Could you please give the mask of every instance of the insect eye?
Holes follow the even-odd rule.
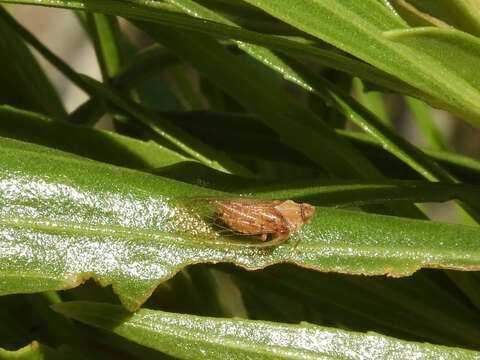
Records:
[[[309,204],[304,203],[301,207],[301,215],[303,220],[305,221],[309,221],[313,216],[315,212],[315,207],[314,207]]]

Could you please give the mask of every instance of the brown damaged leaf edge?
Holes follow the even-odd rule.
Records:
[[[102,286],[111,285],[125,307],[134,311],[145,301],[159,284],[189,264],[228,262],[249,270],[257,270],[273,264],[287,262],[318,271],[352,274],[406,276],[424,266],[466,270],[480,267],[480,229],[474,227],[437,223],[359,212],[317,207],[313,217],[308,206],[283,200],[272,201],[265,211],[274,213],[273,223],[267,225],[266,219],[246,225],[236,222],[252,209],[242,204],[242,216],[225,212],[232,199],[220,197],[231,195],[138,171],[109,165],[39,146],[0,137],[0,242],[0,294],[30,293],[71,288],[92,277]],[[194,197],[213,197],[207,201],[193,200]],[[278,243],[272,246],[265,246],[273,237]],[[251,227],[259,224],[260,229],[256,235]],[[52,162],[56,170],[52,174]],[[295,248],[298,239],[302,242]]]
[[[149,283],[141,284],[142,278],[133,274],[127,275],[122,282],[116,275],[95,271],[69,273],[55,290],[73,288],[91,277],[102,286],[112,285],[113,289],[127,309],[134,311],[142,305],[160,283],[171,278],[181,269],[191,264],[229,262],[248,270],[258,270],[277,263],[292,263],[305,268],[323,272],[335,272],[347,274],[382,275],[397,277],[408,276],[422,267],[468,270],[480,270],[477,251],[480,238],[478,228],[447,224],[443,224],[326,208],[317,208],[314,216],[308,204],[298,204],[288,201],[276,200],[272,201],[218,197],[212,198],[172,198],[168,201],[170,211],[175,212],[171,223],[166,222],[162,231],[150,229],[116,229],[112,244],[130,249],[127,257],[118,259],[120,270],[125,260],[127,265],[143,255]],[[256,222],[241,225],[231,219],[232,214],[225,215],[225,210],[233,203],[241,205],[241,210],[234,215],[241,219],[245,215],[252,215],[250,210],[261,208],[260,214],[265,215],[266,210],[258,205],[266,203],[269,211],[279,206],[282,212],[285,206],[293,212],[289,224],[286,219],[281,220],[275,212],[273,225],[261,225],[259,234],[249,230]],[[446,235],[445,242],[451,241],[450,248],[459,248],[463,254],[472,254],[475,263],[462,263],[460,255],[452,260],[436,262],[434,258],[428,258],[429,251],[435,252],[435,244],[424,245],[431,225],[446,229],[447,235],[443,230],[438,232]],[[98,226],[84,225],[82,235],[94,243],[108,234],[109,230]],[[272,246],[262,247],[265,235],[278,238],[278,233],[291,236]],[[57,220],[55,228],[43,228],[47,232],[59,235],[72,231],[67,223],[61,226]],[[406,239],[417,233],[413,228],[423,229],[423,233],[408,242],[410,248],[406,247]],[[172,262],[165,259],[173,254],[179,255]],[[412,251],[416,257],[404,267],[403,262],[409,262]],[[221,235],[225,227],[231,230],[231,234]],[[299,247],[295,247],[294,240],[303,239]],[[140,292],[131,289],[138,286],[142,287]],[[471,245],[463,249],[464,240]],[[116,255],[110,249],[106,256]],[[279,224],[289,227],[285,232]],[[387,250],[384,254],[376,255],[383,249]],[[80,231],[80,225],[76,224],[75,231]],[[93,265],[98,266],[106,265],[101,262]],[[433,236],[434,243],[440,241]],[[160,268],[162,272],[151,271]],[[399,254],[397,258],[393,256],[395,252]],[[218,220],[223,228],[217,226]],[[251,235],[261,237],[252,239]],[[36,227],[37,232],[43,227]]]
[[[291,235],[295,235],[304,223],[310,222],[315,213],[315,209],[312,205],[305,203],[299,204],[289,200],[269,200],[245,198],[185,198],[189,201],[204,201],[215,204],[214,220],[219,220],[228,228],[222,230],[231,230],[233,234],[249,239],[254,239],[266,242],[261,244],[241,243],[232,243],[227,245],[258,248],[266,251],[286,241]],[[292,263],[301,267],[322,272],[335,272],[352,275],[379,276],[383,275],[396,278],[406,277],[423,268],[438,268],[468,271],[480,270],[480,266],[451,266],[438,263],[423,263],[408,272],[399,273],[391,269],[370,272],[366,271],[349,271],[326,269],[320,269],[314,266],[310,266],[291,260],[278,260],[256,267],[249,267],[234,261],[232,263],[248,271],[260,270],[271,265],[282,263]],[[168,279],[172,278],[176,273],[186,266],[201,263],[220,263],[229,261],[198,261],[194,262],[187,262],[173,270]],[[287,245],[293,251],[297,249],[298,241],[294,246]],[[157,283],[151,294],[158,285],[165,280]],[[140,304],[135,310],[142,305]]]
[[[204,201],[215,204],[214,220],[222,222],[216,224],[222,232],[226,230],[239,237],[258,240],[262,242],[257,244],[248,243],[232,244],[238,246],[264,248],[281,244],[287,240],[292,234],[296,234],[304,223],[310,222],[315,213],[315,207],[307,203],[297,203],[291,200],[269,200],[246,198],[204,198],[184,198],[190,201]],[[116,288],[112,283],[98,282],[94,274],[87,273],[74,276],[66,282],[68,288],[73,288],[83,284],[89,279],[94,279],[102,288],[112,284],[113,291],[118,295]],[[175,276],[183,267],[197,263],[193,261],[174,270],[169,278],[159,281],[148,295],[147,300],[159,284]],[[276,262],[254,269],[237,264],[247,270],[258,270],[275,263]],[[136,310],[144,303],[139,303],[132,311]],[[296,248],[301,240],[300,236],[294,248]],[[213,263],[206,260],[204,263]]]
[[[435,264],[427,264],[419,266],[410,273],[403,273],[401,274],[393,272],[389,269],[383,272],[366,272],[344,271],[323,270],[315,267],[309,266],[293,261],[286,260],[284,261],[277,261],[265,264],[266,265],[253,268],[242,265],[235,262],[230,262],[247,271],[256,271],[261,270],[269,266],[282,263],[290,263],[309,270],[313,270],[318,272],[325,273],[333,272],[346,275],[365,276],[385,276],[393,278],[402,278],[411,276],[417,271],[423,268],[428,268],[463,271],[480,271],[480,266],[462,267],[450,266],[446,266]],[[127,310],[134,312],[140,308],[150,297],[159,285],[165,281],[167,281],[175,276],[180,271],[184,268],[196,264],[216,264],[228,261],[199,261],[197,262],[188,262],[174,269],[170,275],[166,278],[158,281],[148,294],[144,300],[133,307],[128,307],[123,304]],[[99,284],[103,287],[110,285],[112,285],[112,290],[117,296],[119,295],[114,285],[110,284],[103,285]],[[71,289],[70,288],[57,289],[60,290],[64,290]],[[95,276],[90,277],[96,281]]]
[[[372,276],[385,276],[395,278],[399,278],[411,276],[414,273],[422,268],[429,268],[464,271],[480,271],[480,266],[460,267],[462,266],[445,266],[441,264],[424,264],[415,268],[412,272],[399,274],[389,269],[382,272],[365,272],[324,270],[316,267],[306,265],[293,261],[275,261],[258,267],[252,268],[235,262],[231,262],[241,268],[248,271],[254,271],[261,270],[269,266],[281,263],[291,263],[306,269],[313,270],[324,273],[333,272],[349,275]],[[95,275],[90,273],[90,274],[75,275],[64,283],[67,285],[55,290],[67,290],[84,284],[87,280],[92,279],[99,285],[103,287],[112,286],[113,291],[119,298],[126,297],[124,294],[119,294],[115,285],[111,282],[99,282]],[[151,289],[143,301],[139,302],[133,307],[129,307],[125,306],[128,310],[133,312],[139,309],[161,283],[172,278],[180,271],[187,266],[203,263],[215,264],[217,263],[228,262],[226,261],[199,261],[187,262],[173,269],[168,277],[157,281]]]

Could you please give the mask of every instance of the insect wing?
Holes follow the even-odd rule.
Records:
[[[276,201],[256,201],[252,202],[222,201],[218,201],[218,214],[221,220],[230,228],[242,234],[253,235],[275,233],[280,233],[286,231],[286,223],[283,217],[273,206],[279,203]]]

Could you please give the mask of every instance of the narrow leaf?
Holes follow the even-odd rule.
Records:
[[[408,342],[374,333],[358,333],[304,323],[293,325],[261,321],[202,317],[142,309],[133,314],[115,305],[87,302],[70,302],[52,306],[55,310],[67,316],[91,325],[110,330],[133,341],[183,359],[260,359],[363,359],[367,357],[372,360],[389,358],[402,359],[436,360],[440,358],[445,359],[480,359],[480,353],[461,349],[422,343]]]
[[[292,55],[310,58],[325,65],[365,79],[385,87],[394,89],[398,91],[407,92],[411,95],[420,95],[419,91],[400,80],[367,64],[336,53],[319,48],[316,44],[305,40],[272,35],[268,35],[231,26],[227,26],[206,20],[193,18],[165,8],[165,4],[160,2],[146,3],[137,1],[121,2],[114,0],[87,0],[79,1],[61,0],[54,2],[47,0],[0,0],[0,3],[14,3],[31,4],[88,11],[121,16],[134,20],[146,21],[170,26],[176,29],[190,30],[219,38],[232,38],[262,45]]]
[[[165,139],[173,145],[200,161],[213,167],[227,172],[231,171],[241,174],[252,175],[249,170],[233,161],[226,154],[219,152],[179,129],[173,124],[167,121],[156,120],[154,115],[130,99],[107,87],[97,81],[86,76],[78,73],[46,47],[26,29],[17,22],[9,14],[0,11],[0,16],[6,21],[31,45],[79,87],[91,95],[95,95],[104,100],[107,100],[120,108],[145,125],[149,126],[152,131],[158,136]]]
[[[299,1],[295,7],[291,7],[288,0],[246,0],[246,2],[262,9],[273,16],[290,24],[349,53],[386,72],[399,78],[427,94],[431,98],[429,102],[448,110],[477,126],[480,124],[480,93],[478,87],[473,87],[470,82],[459,76],[457,72],[459,67],[457,62],[448,62],[448,66],[424,51],[394,43],[382,35],[385,31],[399,29],[403,30],[408,27],[394,22],[395,17],[377,0],[366,0],[359,2],[348,0]],[[392,21],[381,20],[382,16]],[[290,8],[288,12],[284,11],[286,7]],[[457,57],[455,52],[451,57]],[[458,56],[464,55],[460,52]]]
[[[140,27],[156,40],[165,45],[194,65],[220,87],[234,97],[251,112],[258,115],[261,120],[278,134],[283,142],[306,156],[319,165],[337,176],[350,177],[357,175],[378,177],[379,173],[367,160],[348,143],[340,139],[320,118],[296,101],[288,94],[274,85],[268,78],[229,52],[214,40],[192,33],[173,31],[168,28],[146,23],[136,23]],[[233,88],[230,84],[237,84]]]
[[[86,360],[91,358],[69,348],[62,348],[58,350],[52,348],[35,341],[34,341],[24,347],[14,351],[11,351],[0,348],[0,359],[3,360]],[[98,357],[98,353],[95,359],[103,359],[103,357]]]
[[[415,119],[418,125],[426,143],[426,147],[430,149],[437,150],[445,151],[449,150],[449,146],[447,141],[443,135],[438,127],[428,106],[422,102],[416,99],[409,97],[405,98],[407,104]]]
[[[271,317],[277,321],[299,322],[303,320],[323,325],[333,324],[337,327],[359,331],[366,331],[370,330],[415,341],[425,341],[454,346],[473,348],[479,348],[480,330],[477,325],[480,320],[480,314],[454,292],[449,291],[448,278],[440,271],[420,271],[408,278],[397,279],[346,275],[331,273],[318,273],[296,267],[290,264],[279,264],[260,271],[248,272],[233,266],[225,264],[215,266],[233,275],[236,283],[241,288],[243,297],[253,296],[247,309],[252,318],[251,310],[263,302],[269,311],[289,315],[288,321],[281,316]],[[301,306],[305,311],[292,312],[291,306],[281,304],[284,299]],[[469,279],[472,273],[452,271],[447,274],[456,274],[459,280]],[[259,319],[267,319],[264,315],[260,315]]]
[[[450,26],[441,20],[435,17],[430,14],[422,12],[416,8],[408,2],[404,0],[387,0],[394,6],[396,11],[412,26],[433,26],[444,27],[449,28]]]
[[[457,28],[471,33],[476,36],[480,36],[480,9],[476,1],[466,0],[440,0],[435,2],[435,6],[439,7],[439,8],[444,10],[453,21]]]
[[[7,106],[0,106],[0,136],[26,141],[55,148],[99,161],[132,168],[151,169],[174,164],[183,161],[192,160],[152,141],[146,142],[108,131],[56,122],[41,115],[17,109]],[[96,146],[84,146],[88,143],[94,143]]]
[[[390,40],[400,43],[418,51],[428,52],[429,56],[434,57],[443,67],[441,74],[447,73],[454,73],[479,91],[480,87],[480,76],[476,68],[480,60],[480,39],[467,33],[452,29],[444,29],[432,27],[426,27],[406,30],[393,30],[384,33],[384,36]]]
[[[34,111],[39,111],[57,119],[65,119],[67,115],[59,96],[52,84],[49,80],[31,52],[19,35],[4,19],[0,18],[0,52],[2,55],[0,58],[0,80],[6,94],[1,96],[2,103],[15,103],[28,109]],[[6,14],[6,10],[0,5],[0,14]],[[17,102],[19,98],[21,101]]]
[[[92,39],[103,78],[106,81],[115,76],[120,70],[124,62],[124,57],[122,51],[122,44],[123,40],[119,26],[118,21],[115,17],[96,13],[98,14],[87,14],[86,19],[86,24],[89,28]]]
[[[354,181],[305,179],[287,182],[252,179],[226,174],[207,167],[199,163],[189,162],[183,162],[155,170],[156,174],[184,182],[209,188],[237,194],[255,194],[256,197],[268,199],[290,199],[300,202],[307,202],[315,205],[326,206],[345,207],[360,206],[370,204],[388,203],[392,201],[406,201],[414,203],[431,202],[443,202],[456,199],[465,201],[480,202],[480,186],[469,184],[452,184],[436,182],[418,181],[391,181],[386,180],[382,182]]]

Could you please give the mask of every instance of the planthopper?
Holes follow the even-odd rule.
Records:
[[[309,222],[315,213],[315,207],[307,203],[297,203],[291,200],[267,200],[237,197],[239,198],[212,198],[189,198],[193,200],[202,200],[214,205],[213,208],[213,217],[217,226],[225,230],[241,236],[246,236],[251,239],[260,240],[259,244],[248,244],[248,246],[255,247],[266,247],[281,244],[298,231],[304,223]]]

